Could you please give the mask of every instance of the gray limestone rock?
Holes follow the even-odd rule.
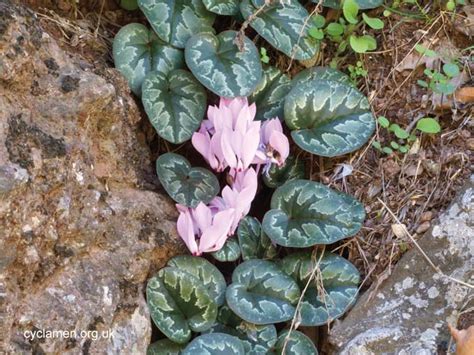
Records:
[[[413,248],[402,257],[395,267],[391,276],[375,289],[375,285],[365,293],[343,321],[335,325],[330,334],[330,339],[334,353],[347,354],[434,354],[447,349],[450,338],[447,324],[456,324],[461,311],[474,306],[474,294],[473,289],[451,280],[433,269],[417,249]],[[449,208],[441,214],[436,224],[419,240],[419,244],[431,260],[446,275],[470,284],[474,284],[474,176]]]

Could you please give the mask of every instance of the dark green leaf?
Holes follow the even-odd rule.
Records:
[[[126,78],[132,91],[137,95],[141,95],[142,82],[151,71],[160,71],[166,74],[170,71],[184,66],[184,59],[183,52],[166,44],[157,38],[155,34],[147,29],[144,25],[136,23],[131,23],[121,28],[114,39],[113,46],[113,55],[115,66]]]
[[[324,324],[337,318],[344,314],[355,301],[358,293],[358,287],[360,280],[360,276],[358,270],[347,260],[337,255],[327,252],[322,255],[318,254],[314,256],[309,252],[302,252],[289,255],[282,260],[281,265],[282,269],[289,275],[296,279],[301,289],[306,286],[315,268],[317,277],[312,279],[302,301],[299,315],[302,326],[316,326]]]
[[[152,344],[148,347],[146,355],[180,355],[182,350],[184,349],[185,345],[181,344],[178,344],[173,342],[168,339],[163,339],[158,341],[157,341]]]
[[[190,72],[180,69],[169,72],[168,76],[160,72],[152,72],[145,78],[142,88],[142,100],[145,110],[150,121],[157,132],[161,137],[172,143],[177,144],[182,143],[190,139],[192,135],[199,127],[206,111],[207,103],[207,96],[205,90]]]
[[[152,319],[161,332],[174,342],[181,344],[185,343],[190,340],[192,331],[201,332],[210,328],[213,324],[217,316],[217,305],[207,289],[200,280],[187,272],[174,267],[165,267],[148,281],[146,292],[147,300]]]
[[[269,66],[264,69],[262,79],[254,91],[249,97],[249,101],[256,104],[257,107],[256,120],[265,120],[278,117],[278,118],[283,119],[283,115],[284,99],[290,90],[291,88],[291,82],[287,75],[283,74],[281,71],[274,67]]]
[[[307,336],[300,332],[296,330],[288,331],[290,330],[283,330],[279,335],[277,343],[275,347],[276,354],[281,355],[283,354],[283,348],[285,348],[284,355],[318,355],[318,352],[312,341]]]
[[[313,82],[313,86],[318,86],[318,80],[325,80],[336,81],[353,87],[350,77],[340,71],[336,69],[325,67],[312,67],[307,69],[303,70],[294,76],[291,82],[291,86],[292,88],[303,85],[308,82]]]
[[[239,11],[239,0],[202,0],[202,1],[207,9],[208,10],[217,14],[222,15],[236,15]]]
[[[217,260],[221,262],[230,262],[235,261],[240,257],[241,253],[240,247],[239,244],[235,238],[229,238],[221,249],[210,254]]]
[[[251,94],[261,80],[262,74],[262,70],[259,52],[251,40],[244,36],[242,52],[234,42],[237,32],[233,31],[225,31],[216,36],[208,33],[201,33],[194,36],[187,42],[185,53],[186,63],[195,76],[203,85],[216,94],[222,97],[230,98],[240,96],[247,96]]]
[[[306,180],[292,180],[276,190],[272,197],[271,210],[265,214],[262,225],[265,232],[272,241],[283,246],[301,248],[308,247],[318,244],[330,244],[353,235],[359,231],[365,218],[365,212],[362,204],[349,195],[331,189],[319,183]]]
[[[272,165],[266,174],[263,174],[263,180],[266,185],[271,188],[276,188],[291,180],[304,178],[305,170],[305,166],[303,160],[297,159],[293,156],[289,156],[286,160],[284,165],[280,167],[275,164]]]
[[[242,254],[243,260],[258,259],[273,259],[276,255],[276,249],[269,239],[261,229],[261,223],[255,218],[248,216],[241,220],[237,232],[238,238]]]
[[[367,142],[375,128],[375,121],[372,115],[368,101],[364,95],[354,88],[341,82],[326,80],[318,80],[316,85],[313,80],[294,87],[287,96],[284,109],[286,125],[292,130],[293,141],[301,148],[314,154],[331,157],[348,153],[358,149]]]
[[[174,267],[187,272],[200,280],[202,284],[208,291],[212,298],[216,303],[219,306],[224,303],[225,297],[226,282],[219,269],[204,258],[186,255],[180,255],[182,256],[177,256],[168,261],[167,266]]]
[[[183,205],[194,208],[201,202],[208,203],[216,196],[220,189],[219,183],[213,173],[203,168],[192,168],[189,162],[183,157],[177,154],[171,153],[167,153],[160,156],[156,163],[157,174],[162,185],[169,195],[177,202]]]
[[[239,317],[226,305],[225,305],[220,308],[217,319],[217,323],[208,332],[212,333],[219,332],[229,334],[238,337],[243,342],[246,355],[259,355],[268,354],[270,350],[275,344],[277,340],[277,332],[274,325],[257,325],[246,322]]]
[[[196,338],[183,350],[182,355],[243,355],[245,354],[243,342],[239,338],[223,333],[211,333],[207,334],[203,334]]]
[[[201,0],[138,0],[139,7],[145,15],[158,36],[164,41],[178,48],[184,48],[188,39],[196,33],[209,32],[214,32],[212,27],[216,15],[207,10]]]
[[[382,5],[384,1],[382,0],[356,0],[357,3],[359,7],[359,9],[371,9],[376,8]],[[342,4],[343,0],[323,0],[323,6],[328,7],[335,9],[340,9]],[[313,3],[317,3],[320,1],[318,0],[312,0]]]
[[[305,8],[296,0],[275,1],[265,5],[264,9],[256,14],[257,10],[265,4],[265,0],[242,0],[240,7],[243,17],[247,19],[251,16],[255,16],[250,25],[261,36],[274,47],[288,56],[300,60],[304,60],[312,58],[316,53],[319,47],[317,43],[308,37],[308,26],[306,22],[309,14]]]
[[[240,317],[248,322],[261,325],[287,321],[293,317],[295,310],[294,306],[297,302],[300,295],[300,289],[294,280],[283,272],[278,266],[269,261],[254,259],[246,261],[238,266],[234,271],[232,277],[232,284],[227,288],[226,295],[226,300],[229,307]]]

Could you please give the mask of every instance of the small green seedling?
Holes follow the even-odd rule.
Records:
[[[269,56],[267,55],[267,51],[265,47],[261,47],[260,50],[260,58],[262,63],[268,64],[270,60]]]
[[[351,81],[355,84],[359,78],[366,77],[368,73],[368,72],[364,67],[362,61],[358,61],[357,60],[356,65],[350,65],[348,66],[348,70],[350,75]]]
[[[460,69],[458,64],[454,61],[447,63],[443,64],[441,71],[435,69],[425,68],[424,73],[429,80],[418,80],[417,83],[422,87],[430,89],[435,93],[440,94],[448,95],[453,94],[456,89],[456,86],[450,80],[460,75]],[[440,57],[438,53],[422,45],[419,44],[415,46],[415,50],[422,55],[426,56],[431,58]]]
[[[415,134],[411,134],[397,124],[395,123],[391,123],[385,116],[381,116],[376,119],[380,127],[385,129],[396,137],[399,141],[391,140],[388,146],[383,146],[380,141],[374,141],[371,145],[380,152],[390,155],[395,151],[405,154],[409,151],[411,145],[417,138]],[[440,132],[441,128],[438,122],[433,118],[426,117],[419,120],[414,130],[424,133],[431,134],[436,134]]]

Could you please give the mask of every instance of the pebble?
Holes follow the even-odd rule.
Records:
[[[435,214],[431,211],[427,211],[423,213],[422,214],[420,218],[420,222],[432,221],[431,220],[433,219],[434,215]]]
[[[425,232],[429,229],[431,225],[430,222],[426,221],[426,222],[421,223],[416,230],[417,235],[418,234],[421,234]]]

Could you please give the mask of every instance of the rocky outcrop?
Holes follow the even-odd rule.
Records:
[[[426,233],[419,242],[421,248],[445,276],[435,270],[416,248],[407,252],[397,264],[389,278],[380,285],[375,285],[365,293],[343,321],[333,328],[330,335],[330,341],[334,347],[334,353],[349,354],[436,354],[447,350],[450,343],[448,323],[455,326],[462,311],[472,309],[474,305],[474,290],[455,280],[474,285],[474,176],[450,207],[440,216],[438,221],[431,230]]]
[[[0,0],[0,353],[96,354],[103,353],[143,354],[151,337],[151,325],[143,294],[143,286],[148,276],[183,248],[175,232],[176,215],[172,202],[157,189],[153,164],[144,136],[138,128],[140,114],[123,78],[113,69],[97,68],[60,48],[55,40],[42,30],[31,10]]]

